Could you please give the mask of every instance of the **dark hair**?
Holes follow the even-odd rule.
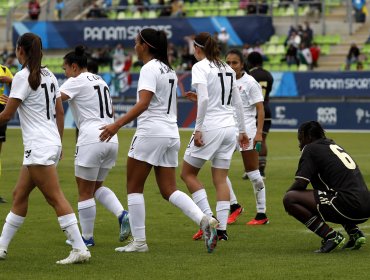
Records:
[[[248,55],[247,59],[248,65],[253,68],[253,67],[262,66],[263,64],[263,60],[262,55],[258,52],[252,52]]]
[[[225,64],[220,58],[220,50],[217,43],[211,34],[207,32],[202,32],[195,36],[194,41],[195,46],[202,48],[206,57],[209,61],[211,61],[218,67],[225,66]]]
[[[139,33],[139,37],[140,43],[144,43],[148,45],[149,49],[149,53],[153,55],[154,58],[159,60],[165,64],[170,68],[172,69],[168,59],[168,55],[167,51],[168,47],[167,37],[164,31],[160,30],[156,30],[151,28],[144,28],[146,29],[142,29]]]
[[[63,58],[66,64],[71,65],[74,63],[78,65],[81,68],[87,68],[87,56],[85,50],[86,49],[84,46],[80,45],[75,47],[75,50],[68,53]]]
[[[323,128],[318,121],[309,121],[304,123],[303,123],[299,126],[298,133],[301,137],[302,139],[305,138],[309,139],[312,141],[323,138],[326,138],[325,132]]]
[[[241,51],[237,49],[230,49],[226,54],[226,58],[229,54],[233,54],[238,56],[241,63],[243,63],[243,70],[246,71],[247,71],[246,63],[244,61],[244,57]]]
[[[89,60],[87,63],[87,68],[88,72],[95,74],[98,74],[99,70],[99,66],[97,62],[93,60]]]
[[[22,47],[25,53],[26,59],[22,67],[28,67],[30,73],[28,79],[29,84],[32,90],[36,90],[39,86],[41,82],[41,63],[43,54],[42,53],[42,43],[40,37],[32,33],[26,33],[18,38],[17,43],[17,47]]]

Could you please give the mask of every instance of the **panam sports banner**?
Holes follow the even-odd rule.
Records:
[[[19,36],[27,32],[33,32],[41,37],[44,49],[60,49],[73,48],[77,45],[85,45],[91,48],[96,48],[108,45],[113,46],[121,42],[125,47],[133,47],[135,38],[141,29],[149,27],[156,29],[165,31],[170,42],[176,45],[185,45],[184,37],[201,32],[208,32],[212,34],[216,32],[220,32],[221,28],[225,27],[230,35],[229,46],[240,46],[246,43],[253,44],[257,42],[264,42],[269,40],[270,36],[274,34],[274,30],[271,17],[247,16],[249,17],[216,17],[194,18],[170,18],[148,19],[116,20],[94,20],[72,21],[35,21],[13,22],[13,45],[14,47]]]

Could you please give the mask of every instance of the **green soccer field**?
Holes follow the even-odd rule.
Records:
[[[149,253],[116,253],[113,248],[123,245],[118,240],[118,222],[114,216],[98,204],[94,237],[97,245],[91,248],[92,258],[88,264],[64,266],[56,265],[55,261],[66,257],[70,249],[65,243],[65,237],[60,229],[54,212],[37,189],[30,196],[28,216],[8,248],[8,258],[0,263],[0,279],[199,279],[369,279],[370,271],[370,246],[366,245],[358,251],[335,251],[329,254],[319,255],[312,252],[320,246],[320,239],[309,231],[301,224],[285,213],[282,203],[282,198],[286,190],[292,183],[300,154],[295,132],[271,132],[268,139],[269,154],[266,172],[267,212],[271,224],[255,227],[244,224],[255,216],[255,204],[252,187],[249,181],[243,181],[241,177],[243,172],[242,161],[238,152],[234,154],[230,174],[239,203],[245,208],[245,212],[235,224],[228,227],[229,241],[218,243],[215,253],[207,254],[203,241],[193,241],[192,236],[197,230],[197,226],[180,211],[162,198],[157,187],[152,173],[145,187],[146,215],[146,230]],[[20,129],[8,129],[6,142],[3,147],[2,158],[2,176],[0,180],[0,195],[8,199],[9,203],[0,204],[0,230],[11,205],[11,192],[16,182],[23,155],[21,133]],[[370,133],[328,133],[329,137],[334,138],[359,164],[366,181],[370,185]],[[64,159],[58,165],[60,180],[63,190],[75,210],[77,209],[77,190],[74,178],[74,130],[66,130],[63,142]],[[119,135],[120,141],[120,149],[118,161],[106,180],[106,185],[115,191],[125,208],[127,204],[125,186],[126,156],[134,130],[121,130]],[[210,164],[203,168],[200,176],[206,187],[210,203],[215,212],[215,193],[210,174]],[[190,138],[191,131],[181,131],[182,147],[179,155],[178,188],[188,193],[179,176],[184,149]],[[360,226],[366,235],[370,235],[370,224],[368,222]],[[335,229],[343,231],[340,226],[334,225]]]

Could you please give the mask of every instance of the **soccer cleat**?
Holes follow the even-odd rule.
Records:
[[[217,230],[217,234],[219,242],[220,241],[227,241],[228,239],[228,235],[226,231],[227,230]]]
[[[132,241],[127,245],[123,247],[118,247],[114,250],[117,252],[145,252],[149,251],[148,247],[145,241],[140,242],[138,241]]]
[[[200,225],[203,232],[203,236],[208,253],[212,253],[216,247],[218,238],[216,229],[219,223],[214,217],[209,217],[205,215],[202,219]]]
[[[89,260],[91,257],[89,250],[84,250],[76,249],[74,248],[70,253],[70,255],[66,258],[62,260],[55,262],[58,264],[70,264],[83,263],[89,261]]]
[[[315,253],[328,253],[332,251],[337,248],[341,248],[344,244],[345,243],[345,239],[343,235],[339,232],[336,232],[336,235],[332,238],[325,240],[324,238],[322,241],[322,247],[315,251]]]
[[[342,249],[345,249],[356,250],[360,249],[362,245],[366,243],[366,238],[363,233],[359,230],[356,233],[352,234],[349,235],[349,241],[344,245]]]
[[[202,229],[198,229],[200,230],[198,232],[194,234],[192,238],[194,239],[192,240],[198,240],[202,239],[203,235],[203,233]]]
[[[253,219],[251,221],[247,222],[247,225],[262,225],[267,224],[269,223],[269,219],[267,218],[263,219],[259,219],[261,220]]]
[[[243,176],[242,177],[243,180],[249,180],[249,178],[247,172],[244,172]]]
[[[92,237],[88,239],[85,239],[82,235],[82,239],[87,247],[90,247],[95,246],[94,238]],[[72,244],[71,240],[67,239],[66,242],[66,244],[72,246]]]
[[[227,224],[231,224],[235,223],[239,216],[240,216],[244,209],[240,206],[239,207],[235,209],[235,210],[230,213],[227,221]]]
[[[7,202],[4,198],[0,196],[0,203],[7,203]]]
[[[5,260],[7,255],[7,253],[6,249],[0,248],[0,260]]]
[[[119,241],[121,242],[127,239],[131,233],[129,219],[129,215],[128,211],[124,210],[123,210],[121,215],[118,218],[120,229],[119,237]]]

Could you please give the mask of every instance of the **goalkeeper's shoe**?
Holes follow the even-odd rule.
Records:
[[[192,238],[194,239],[192,240],[198,240],[202,239],[203,233],[202,229],[198,229],[200,230],[198,232],[194,234]]]
[[[127,244],[127,245],[123,247],[119,247],[115,249],[115,251],[120,252],[145,252],[149,251],[148,247],[145,241],[131,241],[131,242]]]
[[[118,218],[120,230],[119,237],[119,241],[121,242],[127,239],[131,233],[129,219],[129,215],[128,211],[124,210],[123,210],[121,215]]]
[[[265,213],[257,213],[256,217],[247,223],[247,225],[262,225],[267,224],[269,223],[269,219],[267,217]]]
[[[319,249],[314,252],[316,253],[328,253],[332,251],[337,248],[341,248],[343,246],[345,242],[345,238],[344,237],[341,233],[337,232],[336,231],[336,235],[334,237],[327,239],[323,239],[321,243],[322,243],[322,245]]]
[[[356,250],[360,249],[362,245],[366,243],[366,238],[363,233],[359,230],[357,232],[353,234],[349,234],[349,241],[344,245],[342,249],[345,249]]]
[[[203,232],[203,236],[208,253],[212,253],[214,250],[217,244],[218,237],[216,228],[218,227],[219,223],[217,219],[213,217],[211,217],[204,215],[204,216],[201,221],[200,225]]]
[[[2,248],[0,248],[0,260],[5,260],[7,255],[7,253],[6,249]]]
[[[228,235],[226,231],[227,230],[217,230],[217,234],[219,242],[220,241],[227,241],[228,239]]]
[[[70,255],[66,258],[62,260],[55,262],[58,264],[70,264],[83,263],[89,261],[89,260],[91,257],[89,250],[84,250],[76,249],[74,248],[70,253]]]
[[[237,203],[238,208],[237,206],[234,210],[231,204],[231,209],[227,222],[227,224],[231,224],[235,223],[238,218],[242,213],[244,209],[238,204]]]

